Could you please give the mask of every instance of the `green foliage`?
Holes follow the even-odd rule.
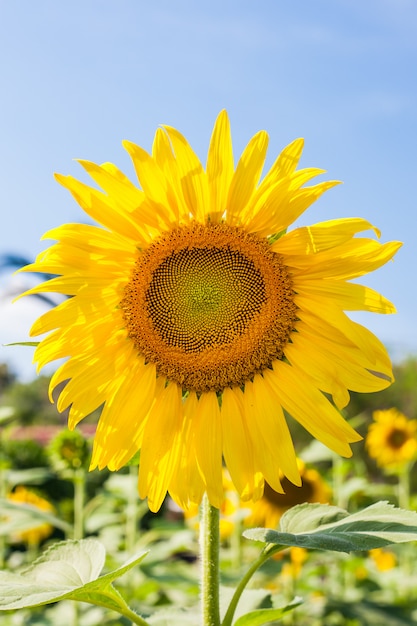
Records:
[[[282,608],[260,609],[247,613],[239,618],[234,622],[234,626],[262,626],[266,624],[270,624],[275,623],[276,620],[280,620],[283,616],[301,604],[302,600],[297,598]]]
[[[243,532],[246,538],[278,546],[296,546],[305,548],[348,552],[360,550],[364,551],[382,547],[394,543],[402,543],[417,540],[417,513],[396,508],[386,502],[378,502],[357,513],[351,514],[335,506],[316,504],[304,504],[296,506],[285,513],[281,519],[278,531],[267,529],[254,529]]]
[[[2,443],[2,457],[7,461],[9,466],[12,466],[18,469],[31,469],[41,467],[45,467],[47,464],[47,458],[44,447],[39,443],[32,439],[5,439]]]
[[[113,581],[140,563],[147,553],[145,552],[128,561],[125,565],[99,578],[105,559],[105,549],[99,542],[93,539],[57,543],[50,548],[28,568],[19,574],[8,572],[0,572],[0,610],[8,610],[42,605],[64,599],[70,599],[106,607],[128,615],[130,611],[118,592],[112,586]]]
[[[86,472],[90,452],[80,429],[70,434],[65,427],[49,448],[65,465],[47,459],[45,451],[52,435],[64,420],[49,403],[46,378],[25,385],[9,379],[3,390],[2,405],[17,414],[17,419],[2,422],[2,456],[7,462],[0,467],[0,487],[4,496],[17,485],[36,485],[55,507],[55,513],[36,510],[33,506],[0,501],[0,557],[4,569],[0,576],[0,601],[3,605],[1,626],[43,626],[72,623],[82,626],[128,626],[134,623],[152,626],[193,626],[200,622],[198,543],[194,526],[187,528],[180,512],[168,505],[155,516],[137,496],[137,467],[139,455],[121,472]],[[222,626],[254,626],[279,623],[301,626],[398,626],[417,624],[417,546],[400,543],[417,540],[417,514],[386,503],[369,504],[380,498],[398,502],[397,476],[377,474],[361,444],[355,444],[353,459],[337,459],[316,442],[305,451],[302,444],[312,439],[291,421],[298,450],[335,487],[334,500],[340,506],[302,505],[284,514],[277,530],[247,529],[243,535],[256,541],[241,541],[238,520],[244,520],[245,513],[230,518],[235,525],[232,537],[224,539],[221,555],[222,586],[220,590]],[[397,382],[385,391],[367,396],[353,394],[348,411],[352,425],[365,433],[373,409],[396,406],[411,418],[417,417],[417,360],[411,359],[395,368]],[[11,536],[42,522],[54,525],[54,536],[43,540],[40,548],[13,543]],[[392,568],[382,571],[369,550],[378,547],[393,558]],[[63,537],[74,537],[76,510],[81,517],[79,527],[95,539],[53,543]],[[310,550],[298,566],[292,562],[292,546]],[[77,506],[75,481],[81,471],[84,494]],[[417,487],[410,472],[411,504],[417,503]],[[131,567],[128,557],[137,553],[141,554]],[[114,584],[115,574],[129,573]],[[150,548],[148,556],[142,563],[143,551]],[[17,432],[19,437],[29,433],[25,440],[14,439]],[[128,559],[127,570],[119,565]],[[259,555],[259,540],[265,544]],[[102,566],[108,574],[100,577]],[[97,422],[97,413],[90,421]]]
[[[10,387],[15,380],[15,375],[10,370],[7,364],[0,363],[0,394],[4,392],[8,387]]]
[[[62,423],[63,419],[58,412],[55,406],[50,403],[48,395],[48,391],[49,381],[48,377],[41,376],[28,383],[16,382],[8,387],[4,395],[3,403],[13,407],[17,422],[21,425],[27,425],[32,424],[37,421],[43,424]]]

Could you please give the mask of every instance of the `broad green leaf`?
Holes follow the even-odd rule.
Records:
[[[351,514],[335,506],[316,504],[304,504],[294,507],[285,513],[281,519],[278,531],[260,528],[244,531],[244,537],[265,543],[286,546],[298,546],[313,549],[332,550],[346,552],[368,550],[388,545],[394,543],[402,543],[417,540],[417,513],[397,508],[386,502],[378,502],[356,513]]]
[[[240,617],[234,624],[234,626],[261,626],[265,624],[271,623],[276,620],[281,618],[288,612],[299,606],[302,602],[301,598],[295,598],[294,600],[284,607],[280,608],[262,609],[255,610]]]
[[[104,565],[105,557],[105,550],[103,545],[95,539],[86,539],[77,541],[68,541],[57,543],[47,550],[29,567],[19,574],[7,571],[0,571],[0,610],[6,610],[37,606],[65,599],[69,599],[87,602],[120,610],[125,604],[119,593],[111,585],[112,581],[126,572],[142,561],[146,554],[145,552],[132,559],[123,566],[101,577],[99,575]]]

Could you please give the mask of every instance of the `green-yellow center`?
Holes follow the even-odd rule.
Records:
[[[121,303],[127,330],[137,349],[147,360],[155,363],[159,374],[175,382],[185,389],[199,392],[220,391],[227,386],[242,385],[281,357],[296,322],[296,309],[291,278],[280,256],[272,252],[267,241],[225,224],[203,225],[194,223],[190,226],[173,229],[154,241],[146,251],[140,254],[128,283]]]

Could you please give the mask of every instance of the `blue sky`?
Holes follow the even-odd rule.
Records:
[[[32,258],[47,245],[39,240],[44,231],[65,222],[86,220],[82,211],[53,178],[53,171],[85,178],[74,158],[113,162],[133,178],[131,163],[120,142],[127,138],[150,150],[154,132],[161,123],[171,124],[184,133],[204,162],[215,115],[224,107],[230,115],[236,157],[254,132],[265,128],[270,134],[268,164],[289,141],[303,135],[306,145],[301,165],[326,168],[329,177],[344,180],[344,184],[330,191],[299,220],[298,225],[340,217],[362,216],[381,228],[383,241],[395,239],[405,242],[395,261],[361,281],[379,290],[396,304],[399,312],[395,316],[355,315],[386,343],[395,361],[417,351],[415,274],[417,270],[415,186],[417,123],[417,5],[415,0],[212,0],[208,1],[142,0],[50,0],[3,2],[0,8],[1,149],[0,154],[1,202],[0,255],[10,251]],[[29,298],[11,306],[7,293],[24,285],[27,278],[0,274],[0,343],[25,340],[32,321],[46,309]],[[30,347],[0,348],[0,358],[27,379],[34,376]]]

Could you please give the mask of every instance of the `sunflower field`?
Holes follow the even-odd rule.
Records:
[[[67,429],[65,419],[48,402],[46,377],[24,384],[13,380],[3,365],[1,407],[1,472],[0,545],[2,626],[51,626],[56,624],[126,626],[134,622],[130,611],[151,625],[199,624],[200,567],[198,506],[191,507],[185,514],[168,496],[157,513],[150,512],[146,502],[137,498],[137,458],[118,472],[88,471],[96,416],[89,417],[83,426],[72,432]],[[310,438],[300,427],[295,426],[294,438],[302,483],[299,488],[283,478],[284,494],[277,493],[268,485],[262,498],[252,505],[241,500],[226,472],[222,473],[226,497],[220,511],[220,607],[223,620],[235,590],[245,573],[258,561],[263,545],[249,537],[256,526],[277,531],[287,510],[301,510],[310,503],[315,507],[328,504],[351,515],[371,509],[380,501],[412,511],[417,510],[417,483],[413,469],[417,456],[417,360],[410,359],[394,367],[395,385],[375,394],[353,394],[346,415],[362,436],[351,459],[341,459]],[[232,623],[237,624],[276,624],[304,626],[417,625],[417,548],[415,543],[385,545],[372,549],[347,552],[294,543],[275,553],[255,570],[237,604]]]

